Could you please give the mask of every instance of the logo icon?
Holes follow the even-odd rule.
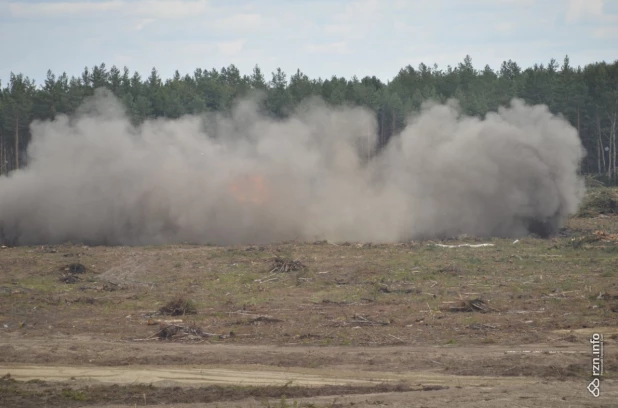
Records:
[[[591,394],[595,397],[599,397],[600,393],[600,381],[598,378],[594,378],[589,384],[587,388]]]

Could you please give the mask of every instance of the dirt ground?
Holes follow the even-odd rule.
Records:
[[[0,407],[127,407],[164,405],[178,407],[287,407],[374,407],[618,407],[618,216],[572,218],[559,237],[546,240],[529,237],[521,240],[467,238],[384,245],[318,242],[236,247],[181,245],[154,247],[88,247],[80,245],[0,248]],[[604,337],[604,370],[599,398],[594,398],[586,388],[592,377],[592,348],[589,340],[596,332]]]

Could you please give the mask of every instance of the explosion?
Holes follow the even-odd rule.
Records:
[[[229,186],[229,190],[238,202],[247,202],[259,205],[264,204],[270,200],[269,190],[263,176],[259,175],[244,175],[246,176],[237,177]]]
[[[406,127],[378,154],[367,161],[367,149],[377,143],[378,126],[375,113],[360,107],[334,107],[316,99],[303,102],[287,119],[277,120],[263,116],[255,100],[240,100],[230,113],[146,121],[134,127],[121,103],[110,91],[98,90],[71,118],[59,114],[54,121],[34,122],[28,152],[28,166],[0,179],[0,241],[25,245],[82,242],[90,245],[107,244],[133,245],[187,242],[225,245],[267,243],[294,239],[309,240],[384,242],[456,236],[462,234],[480,237],[519,237],[535,232],[554,234],[568,216],[576,212],[586,190],[578,167],[584,153],[576,128],[543,105],[529,106],[519,99],[481,118],[465,116],[453,100],[445,104],[427,103],[407,121]]]

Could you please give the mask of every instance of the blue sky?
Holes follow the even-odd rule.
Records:
[[[40,83],[49,69],[58,74],[79,75],[85,68],[105,62],[107,66],[126,66],[147,76],[154,65],[165,79],[178,69],[181,74],[192,73],[196,68],[211,69],[235,64],[242,72],[249,74],[255,64],[259,64],[267,76],[279,66],[290,76],[298,68],[311,77],[376,75],[386,82],[407,64],[417,67],[420,62],[445,68],[457,64],[469,53],[477,69],[487,64],[496,70],[503,60],[513,59],[525,67],[555,58],[560,62],[567,53],[575,66],[602,60],[612,62],[618,58],[618,0],[226,0],[180,0],[22,1],[0,0],[0,78],[5,84],[11,72],[21,72]]]

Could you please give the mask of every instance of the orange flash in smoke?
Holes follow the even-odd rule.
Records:
[[[230,190],[238,202],[250,202],[256,204],[262,204],[268,201],[269,196],[267,187],[263,177],[258,175],[259,176],[247,176],[236,179],[230,186]]]

